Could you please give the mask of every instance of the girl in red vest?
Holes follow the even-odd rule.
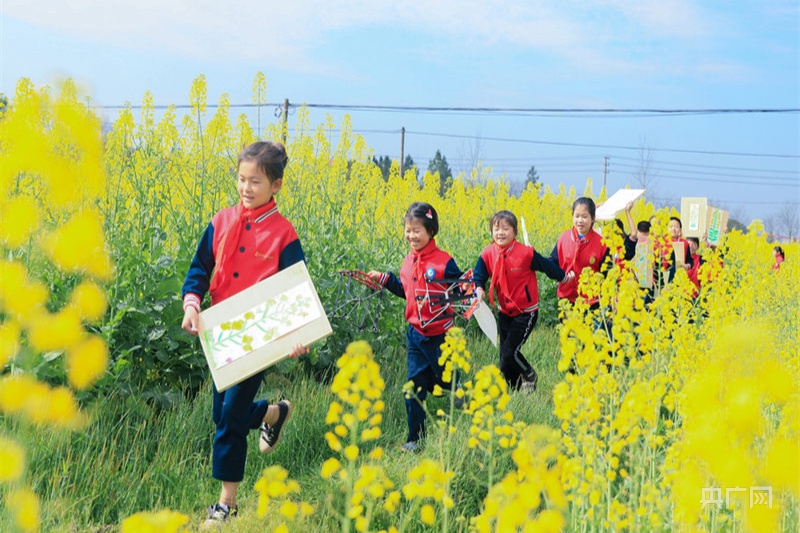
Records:
[[[430,283],[431,279],[456,279],[462,275],[453,258],[446,252],[438,248],[434,238],[439,231],[438,215],[430,204],[415,201],[408,209],[404,217],[405,238],[411,248],[404,260],[398,277],[394,273],[368,272],[367,276],[397,296],[406,300],[405,317],[409,324],[407,331],[407,379],[413,382],[417,398],[405,398],[408,426],[408,440],[400,447],[404,451],[418,451],[422,448],[419,442],[425,435],[425,425],[426,413],[423,403],[436,384],[445,389],[450,387],[442,381],[443,368],[438,361],[441,354],[440,346],[445,342],[445,333],[453,324],[453,314],[439,312],[439,308],[426,298],[431,291],[435,293],[444,291],[450,283]]]
[[[690,280],[692,281],[696,288],[693,294],[693,299],[698,296],[701,284],[699,274],[700,267],[703,263],[702,258],[698,253],[699,247],[699,239],[696,237],[688,237],[687,240],[689,244],[691,255],[692,266],[687,270],[687,274]]]
[[[473,272],[475,282],[482,290],[487,279],[491,278],[489,289],[489,302],[494,305],[496,291],[499,310],[500,370],[511,388],[535,391],[539,376],[520,351],[537,322],[539,297],[536,271],[543,272],[550,278],[561,283],[570,279],[554,261],[541,255],[531,247],[517,241],[517,218],[511,211],[503,210],[493,214],[490,223],[493,242],[482,251]]]
[[[578,297],[578,280],[584,269],[588,268],[595,272],[599,272],[610,256],[608,247],[603,244],[601,235],[593,229],[595,219],[596,207],[594,201],[587,197],[579,197],[574,203],[572,208],[573,218],[573,227],[560,235],[550,257],[567,274],[574,274],[571,278],[560,284],[557,289],[557,296],[568,300],[573,304]],[[589,301],[593,308],[598,306],[597,299]]]
[[[184,314],[182,329],[197,336],[200,308],[207,292],[213,305],[219,303],[281,270],[305,259],[297,233],[291,223],[279,213],[274,196],[281,189],[284,172],[288,159],[284,145],[272,142],[255,142],[239,154],[237,189],[241,200],[237,205],[223,209],[215,214],[202,236],[186,277],[182,290]],[[237,494],[239,484],[243,480],[247,453],[247,437],[249,430],[260,429],[259,447],[262,453],[272,453],[281,438],[282,431],[292,412],[291,402],[284,400],[271,404],[264,400],[254,401],[264,375],[263,371],[221,392],[213,387],[212,417],[216,427],[212,452],[212,476],[223,483],[218,502],[209,507],[207,525],[226,521],[238,515]],[[308,347],[296,346],[288,356],[296,357],[308,352]]]
[[[773,250],[773,254],[775,259],[775,262],[773,266],[773,270],[776,271],[780,269],[781,264],[784,260],[784,252],[781,246],[775,246]]]

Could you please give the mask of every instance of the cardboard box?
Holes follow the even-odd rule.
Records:
[[[725,210],[709,206],[707,216],[707,240],[708,244],[716,246],[719,245],[727,229],[728,217],[728,212]]]
[[[681,212],[682,234],[684,238],[689,237],[695,237],[702,238],[706,232],[707,226],[707,211],[708,205],[707,198],[681,197]]]
[[[653,249],[652,242],[648,240],[637,242],[635,255],[631,263],[634,273],[639,282],[640,287],[649,288],[653,288]]]
[[[247,289],[200,313],[198,334],[217,390],[222,391],[246,379],[286,358],[296,345],[308,345],[333,333],[304,261],[283,270]]]
[[[675,259],[675,267],[683,267],[686,263],[686,258],[685,254],[686,250],[685,245],[683,241],[673,242],[672,245],[674,253]]]

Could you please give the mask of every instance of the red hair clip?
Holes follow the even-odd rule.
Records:
[[[433,217],[432,210],[429,208],[426,214],[426,217],[430,219],[434,218]]]

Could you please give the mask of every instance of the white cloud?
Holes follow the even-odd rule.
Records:
[[[276,67],[304,71],[336,69],[343,66],[324,65],[315,58],[317,48],[336,38],[336,32],[354,28],[377,27],[396,27],[444,37],[456,52],[506,46],[539,51],[568,60],[574,64],[599,70],[628,68],[634,60],[626,57],[627,43],[643,39],[654,39],[684,41],[701,37],[706,29],[703,13],[688,0],[612,0],[588,4],[582,0],[495,0],[435,0],[398,2],[394,0],[296,0],[292,2],[261,2],[193,0],[75,0],[68,2],[61,0],[3,0],[3,14],[99,43],[162,51],[200,59],[257,61],[267,68]]]

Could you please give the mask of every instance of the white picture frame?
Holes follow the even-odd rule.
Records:
[[[682,233],[683,237],[693,237],[702,238],[706,232],[707,224],[707,218],[708,202],[707,198],[701,197],[683,197],[681,200],[681,217]]]
[[[304,262],[301,261],[283,270],[200,313],[198,335],[217,390],[222,391],[285,359],[297,345],[307,346],[331,334],[332,329]]]

